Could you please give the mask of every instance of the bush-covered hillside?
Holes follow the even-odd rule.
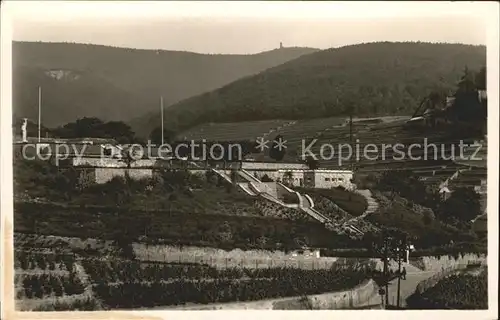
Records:
[[[423,98],[434,90],[447,91],[455,87],[466,66],[472,70],[478,70],[486,64],[486,50],[484,46],[477,46],[457,44],[407,43],[394,43],[383,42],[354,45],[321,51],[306,55],[265,71],[257,75],[239,80],[214,91],[185,100],[170,107],[167,121],[169,127],[178,129],[206,122],[225,122],[281,118],[292,119],[342,115],[347,114],[351,108],[355,116],[398,114],[411,114]],[[136,121],[136,132],[146,132],[157,120],[157,116],[152,114],[147,117]]]
[[[159,98],[163,94],[165,107],[186,98],[218,88],[242,77],[252,75],[267,69],[316,50],[311,48],[285,48],[249,55],[213,55],[174,51],[156,50],[142,50],[82,44],[29,42],[13,42],[13,73],[14,77],[13,96],[14,116],[37,119],[38,86],[43,86],[43,115],[42,120],[45,125],[52,127],[84,117],[97,117],[107,120],[129,120],[148,112],[159,111]]]
[[[488,285],[487,268],[478,275],[465,274],[453,275],[438,282],[437,284],[421,294],[415,294],[406,301],[411,309],[457,309],[461,310],[468,309],[488,309]]]

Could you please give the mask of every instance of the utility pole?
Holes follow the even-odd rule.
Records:
[[[349,123],[349,130],[350,142],[351,152],[353,149],[353,136],[352,138],[353,132],[352,128],[353,124],[352,119],[353,113],[353,109],[351,106],[350,110]],[[354,165],[352,159],[351,160],[351,171],[353,171],[353,167]]]
[[[397,293],[397,306],[399,309],[400,305],[400,298],[401,294],[400,290],[401,282],[401,247],[399,247],[397,259],[398,259],[398,274]]]
[[[387,232],[383,230],[377,239],[373,239],[372,246],[375,254],[380,258],[383,263],[383,269],[381,273],[377,277],[375,280],[379,288],[379,294],[381,297],[381,301],[383,305],[387,308],[389,304],[388,288],[389,284],[389,269],[388,265],[390,250],[389,246],[390,244],[390,238]],[[384,300],[384,294],[385,296],[385,303]]]
[[[163,98],[161,95],[160,99],[161,117],[161,143],[163,146],[164,142],[164,117],[163,102]]]
[[[377,256],[382,258],[383,264],[383,273],[374,279],[377,283],[379,287],[379,294],[385,307],[389,309],[389,293],[388,289],[391,278],[389,270],[389,261],[393,260],[398,263],[398,271],[397,278],[398,276],[397,293],[397,306],[399,309],[401,302],[401,272],[402,262],[407,258],[408,236],[404,233],[397,230],[383,230],[380,236],[379,240],[373,242],[372,246]],[[385,304],[383,297],[385,293]]]
[[[388,288],[389,280],[389,270],[388,266],[389,254],[388,255],[389,247],[388,239],[385,235],[384,238],[384,253],[383,257],[384,261],[384,267],[385,287],[385,294],[386,294],[385,298],[385,302],[386,308],[389,304],[389,292]]]
[[[397,305],[398,309],[400,307],[401,293],[400,287],[401,285],[401,267],[403,258],[406,262],[408,249],[409,249],[407,236],[403,234],[402,234],[398,240],[397,243],[397,248],[398,270],[398,275],[397,294],[398,302],[397,300]],[[405,277],[406,279],[406,274]]]
[[[39,86],[38,89],[38,143],[42,142],[41,141],[41,86]]]

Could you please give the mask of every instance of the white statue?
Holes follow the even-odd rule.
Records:
[[[29,119],[25,118],[23,119],[24,121],[21,128],[22,132],[22,136],[23,142],[28,142],[27,137],[27,123],[28,125],[27,120]]]

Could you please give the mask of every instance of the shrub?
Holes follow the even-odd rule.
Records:
[[[441,205],[439,212],[439,217],[443,220],[450,220],[450,218],[454,218],[460,221],[470,221],[481,213],[480,196],[475,191],[469,188],[459,188],[453,192],[451,196]]]
[[[264,174],[264,175],[260,180],[263,182],[273,182],[273,180],[266,174]]]
[[[488,289],[487,272],[484,271],[478,276],[466,274],[455,275],[445,278],[429,289],[421,294],[415,294],[408,299],[409,306],[413,308],[424,309],[488,309]]]
[[[283,202],[287,204],[295,204],[299,201],[296,195],[295,194],[285,193],[283,197]]]
[[[64,292],[69,295],[79,294],[83,293],[85,288],[78,277],[74,274],[76,273],[71,272],[68,278],[65,278],[63,282]]]

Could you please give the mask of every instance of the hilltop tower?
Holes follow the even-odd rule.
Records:
[[[281,41],[280,44],[280,49],[283,49],[283,45]]]

